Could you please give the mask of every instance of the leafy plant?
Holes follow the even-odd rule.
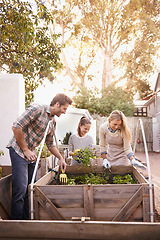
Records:
[[[0,180],[3,176],[3,170],[1,166],[0,167]]]
[[[1,149],[0,152],[0,156],[4,155],[4,153]]]
[[[136,184],[137,182],[138,181],[134,180],[130,174],[126,174],[125,176],[118,175],[114,176],[114,177],[110,174],[112,173],[101,173],[97,174],[95,173],[91,173],[89,174],[85,174],[78,176],[74,176],[73,174],[70,178],[69,177],[67,182],[69,186],[70,185],[85,184],[91,184],[95,185],[108,184],[112,183],[115,184]],[[113,179],[111,178],[113,177]]]
[[[90,160],[95,158],[95,157],[92,150],[87,147],[86,146],[83,150],[82,148],[80,149],[75,150],[74,155],[75,162],[76,160],[78,163],[82,163],[83,166],[88,167],[88,166],[91,167],[91,162]]]
[[[96,185],[107,184],[109,179],[109,175],[101,174],[96,174],[92,173],[90,174],[86,174],[79,176],[73,176],[72,174],[71,178],[68,178],[68,182],[67,180],[68,185],[85,184],[92,184]]]
[[[0,166],[0,178],[4,177],[3,176],[3,171],[1,165]],[[1,149],[0,152],[0,156],[4,155],[4,153]]]
[[[41,154],[40,158],[41,157],[42,158],[46,158],[52,155],[50,151],[48,149],[46,145],[47,144],[44,144]],[[40,145],[36,150],[37,156],[38,156],[40,149]]]
[[[61,47],[57,40],[61,36],[58,34],[52,34],[49,28],[50,25],[54,20],[44,4],[40,1],[34,0],[34,7],[26,1],[14,0],[2,0],[0,3],[0,24],[1,28],[0,35],[0,50],[1,54],[0,63],[0,67],[5,70],[9,73],[18,73],[23,74],[25,81],[26,105],[29,105],[33,100],[34,95],[34,91],[38,86],[42,84],[44,79],[46,78],[51,81],[54,79],[54,72],[62,68],[62,64],[60,58]]]
[[[128,174],[124,176],[118,175],[114,176],[113,179],[113,183],[116,184],[133,184],[137,182],[132,178],[133,177],[129,174]]]
[[[79,108],[88,109],[88,111],[92,114],[97,113],[95,114],[99,114],[102,116],[108,116],[112,111],[117,109],[121,111],[127,116],[133,116],[134,109],[133,98],[133,93],[120,87],[116,87],[114,84],[110,84],[108,87],[104,88],[101,92],[101,96],[100,98],[97,90],[93,91],[86,88],[81,88],[81,90],[78,90],[76,94],[77,95],[73,97],[74,104],[75,102],[75,107]]]
[[[71,136],[72,132],[67,132],[62,142],[62,144],[67,145],[68,145],[69,137]]]

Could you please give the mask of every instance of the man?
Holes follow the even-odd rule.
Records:
[[[31,182],[37,156],[35,150],[35,149],[40,143],[45,133],[45,130],[50,120],[54,121],[54,117],[55,115],[59,117],[63,114],[65,114],[68,106],[72,104],[72,100],[64,94],[57,94],[53,99],[50,104],[50,106],[44,105],[40,105],[34,104],[28,107],[25,111],[13,124],[12,130],[14,135],[7,146],[9,150],[12,166],[12,198],[11,215],[11,219],[24,220],[29,218],[29,211],[28,190],[28,186]],[[51,153],[57,157],[60,161],[60,167],[66,169],[66,165],[65,161],[59,152],[57,148],[53,143],[53,136],[54,132],[53,125],[49,127],[46,138],[46,144]]]

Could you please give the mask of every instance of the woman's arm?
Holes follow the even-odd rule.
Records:
[[[106,140],[106,133],[107,123],[105,123],[101,125],[99,129],[99,133],[100,147],[100,152],[102,156],[102,157],[106,158],[106,143],[107,145]]]

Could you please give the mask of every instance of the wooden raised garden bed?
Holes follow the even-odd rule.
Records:
[[[69,220],[82,219],[94,221],[107,221],[146,222],[150,222],[150,215],[149,186],[148,182],[136,168],[131,166],[132,167],[111,167],[111,174],[123,174],[130,173],[137,180],[137,184],[112,184],[94,185],[90,184],[80,185],[55,185],[59,174],[54,171],[59,171],[58,167],[48,173],[39,180],[34,186],[34,197],[35,219],[38,220]],[[66,175],[90,173],[92,169],[84,167],[80,168],[76,166],[68,166],[66,171]],[[93,169],[96,173],[102,173],[106,171],[102,166],[94,166]]]
[[[55,176],[55,172],[49,172],[38,181],[34,187],[34,200],[35,220],[10,220],[11,192],[11,175],[6,176],[0,180],[0,215],[2,219],[0,219],[0,239],[32,239],[36,240],[43,239],[54,239],[59,240],[68,239],[79,240],[81,239],[86,240],[101,239],[132,240],[139,239],[148,240],[152,239],[159,240],[160,232],[160,223],[154,222],[141,222],[144,221],[150,221],[149,214],[149,196],[148,183],[144,177],[134,168],[122,168],[120,169],[112,168],[112,174],[120,174],[129,173],[133,174],[139,183],[135,184],[114,185],[114,184],[94,186],[88,185],[71,186],[57,185],[53,185]],[[74,167],[67,167],[67,175],[75,173],[78,170]],[[103,172],[104,168],[100,167],[95,168],[96,172]],[[82,174],[87,169],[81,169]],[[92,218],[94,221],[86,221]],[[103,221],[99,221],[99,219],[103,219]],[[58,171],[58,168],[54,169]],[[89,173],[90,169],[87,170]]]

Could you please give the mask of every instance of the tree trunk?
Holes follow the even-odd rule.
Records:
[[[65,54],[62,48],[61,51],[61,52],[64,65],[67,73],[72,80],[72,81],[76,86],[80,87],[81,85],[76,79],[72,73],[70,68],[67,62]],[[64,43],[64,34],[65,26],[64,28],[63,24],[61,24],[62,30],[62,46]]]
[[[103,89],[109,85],[110,83],[111,85],[112,79],[112,58],[110,54],[106,53],[104,55],[103,53],[104,59],[103,67],[102,80],[102,89]]]

